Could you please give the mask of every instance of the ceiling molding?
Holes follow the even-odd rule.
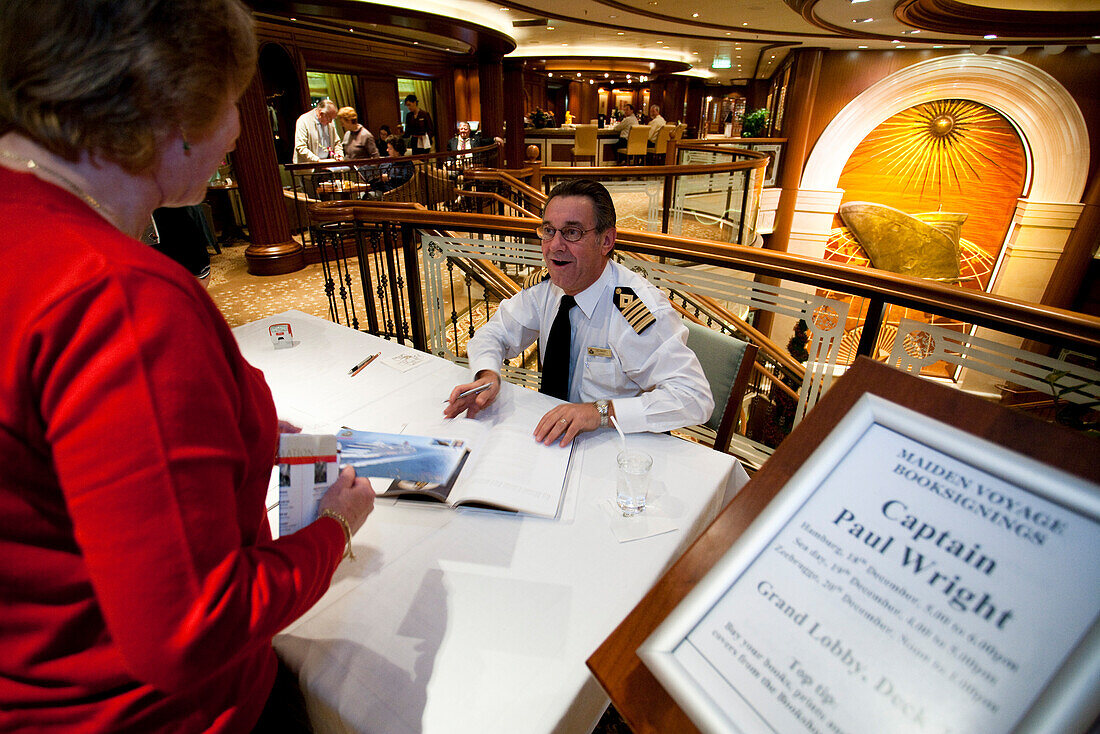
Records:
[[[1100,34],[1100,11],[1037,11],[1004,9],[972,4],[958,0],[905,0],[896,6],[894,15],[897,20],[919,29],[946,33],[973,34],[973,28],[980,28],[983,34],[994,34],[1003,38],[1026,38],[1087,39]]]

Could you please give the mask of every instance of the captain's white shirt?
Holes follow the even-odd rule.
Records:
[[[625,432],[664,431],[705,422],[711,415],[714,405],[711,389],[695,354],[686,346],[687,330],[665,295],[643,278],[611,260],[595,283],[575,296],[577,306],[570,310],[571,338],[569,402],[578,403],[612,399],[617,422]],[[487,324],[478,330],[467,346],[472,373],[485,369],[500,373],[502,361],[516,357],[537,339],[542,355],[563,292],[548,279],[504,301]],[[615,306],[615,290],[622,287],[631,288],[656,320],[639,335]]]

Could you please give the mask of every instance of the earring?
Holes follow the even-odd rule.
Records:
[[[191,145],[190,144],[185,138],[182,142],[183,150],[185,153],[189,153],[191,149]]]

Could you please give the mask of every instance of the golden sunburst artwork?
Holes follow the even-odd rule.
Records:
[[[875,129],[860,146],[868,153],[862,160],[849,162],[852,170],[873,164],[881,175],[893,178],[906,191],[919,191],[919,196],[930,195],[939,198],[943,196],[946,188],[962,191],[967,185],[981,180],[983,170],[998,166],[1003,158],[1019,146],[1019,137],[1005,129],[1005,119],[991,108],[968,100],[944,99],[915,106],[895,115]]]

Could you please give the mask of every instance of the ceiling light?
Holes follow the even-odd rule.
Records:
[[[870,1],[868,0],[849,0],[851,4],[856,4]]]
[[[417,41],[413,41],[413,45],[419,45],[419,42]]]
[[[348,28],[348,31],[354,33],[354,28]]]
[[[546,30],[551,31],[555,30],[555,27],[547,25]]]
[[[749,25],[748,22],[743,22],[742,24],[743,26],[747,26]]]
[[[732,35],[732,33],[730,32],[726,32],[725,35],[728,36]]]
[[[896,39],[892,39],[891,42],[892,43],[896,44],[900,43],[900,41]]]
[[[912,30],[906,32],[911,35],[919,34],[921,30],[917,29]]]
[[[935,49],[940,49],[944,47],[941,45],[933,45],[932,48]]]
[[[500,9],[501,12],[507,12],[509,9],[510,8],[502,7]]]
[[[692,13],[692,17],[695,18],[699,17],[699,13],[695,12],[696,13]]]
[[[858,48],[861,49],[866,49],[869,47],[865,45],[859,45]]]
[[[610,20],[611,19],[614,19],[618,17],[616,16],[618,15],[613,14],[609,15]]]
[[[292,17],[288,19],[292,22],[296,22],[298,20],[294,17]]]
[[[553,77],[553,72],[548,72],[548,77]]]
[[[903,45],[899,45],[894,48],[899,49],[903,49],[907,47]]]
[[[604,74],[604,78],[609,78],[609,73],[605,72]]]
[[[560,44],[564,47],[566,47],[570,45],[567,43],[564,43]]]
[[[625,35],[625,33],[623,32],[617,32],[617,35]]]
[[[996,39],[998,36],[995,34],[988,34],[983,36],[983,38],[989,40]]]
[[[775,56],[773,55],[769,58],[774,59],[775,59]]]
[[[855,23],[863,23],[872,22],[874,19],[870,17],[866,17],[868,18],[861,18],[853,19],[852,22]]]

